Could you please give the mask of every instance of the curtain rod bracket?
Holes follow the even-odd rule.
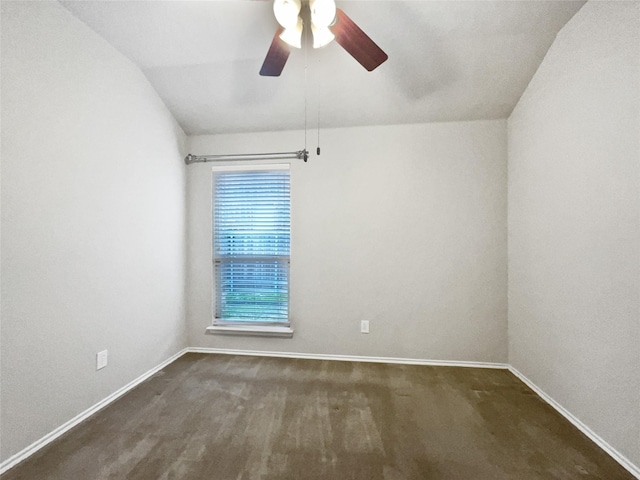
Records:
[[[188,165],[195,163],[202,163],[224,161],[238,161],[261,160],[297,159],[301,159],[306,163],[308,160],[309,154],[308,150],[304,149],[292,152],[267,153],[247,154],[214,155],[207,155],[199,156],[188,153],[184,160],[185,164]]]

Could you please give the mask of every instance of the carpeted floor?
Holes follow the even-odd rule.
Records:
[[[197,354],[187,354],[118,400],[2,476],[2,480],[30,479],[96,480],[103,479],[304,480],[308,479],[355,480],[428,480],[633,479],[631,475],[506,370],[398,365]]]

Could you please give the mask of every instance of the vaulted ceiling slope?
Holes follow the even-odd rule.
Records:
[[[337,0],[337,4],[389,55],[389,60],[372,72],[367,72],[334,42],[319,50],[293,50],[281,77],[259,77],[259,71],[277,26],[270,1],[95,1],[61,1],[64,6],[140,67],[185,131],[190,134],[266,131],[304,128],[306,116],[308,126],[336,127],[507,118],[559,31],[585,2],[566,0],[553,1],[535,0],[417,1],[413,0],[361,1]]]

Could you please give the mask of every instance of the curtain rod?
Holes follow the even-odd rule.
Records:
[[[184,159],[186,166],[195,163],[201,163],[221,161],[263,160],[280,159],[301,159],[307,162],[309,154],[307,150],[301,150],[292,152],[270,153],[244,154],[216,155],[206,155],[200,156],[189,154]]]

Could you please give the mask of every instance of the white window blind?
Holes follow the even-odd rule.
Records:
[[[215,325],[231,324],[288,325],[290,232],[290,186],[288,170],[260,170],[256,171],[236,171],[216,173],[214,177],[214,230],[213,234],[216,293]]]

